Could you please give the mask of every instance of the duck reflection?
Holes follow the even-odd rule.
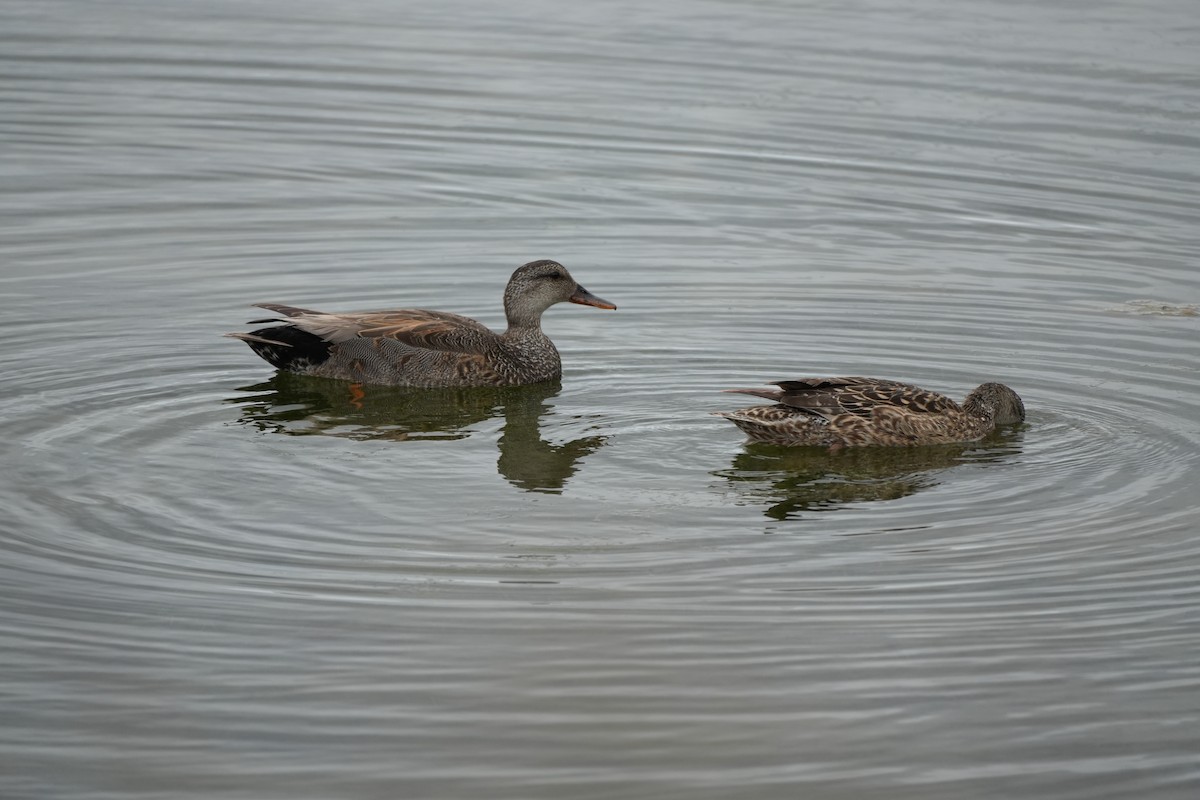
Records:
[[[554,407],[548,401],[559,393],[561,386],[557,381],[528,386],[460,389],[418,389],[354,384],[281,372],[265,382],[243,387],[239,391],[255,393],[250,397],[241,396],[228,401],[242,406],[240,421],[264,431],[296,436],[327,435],[362,440],[430,440],[463,439],[474,433],[470,427],[490,419],[503,417],[504,423],[499,441],[498,472],[513,485],[527,491],[559,493],[578,468],[579,460],[603,446],[606,436],[583,437],[557,446],[540,438],[540,419]]]
[[[979,442],[917,447],[867,447],[847,448],[838,452],[816,447],[786,447],[750,442],[734,459],[730,468],[712,473],[727,480],[749,499],[766,504],[765,515],[776,520],[794,518],[806,511],[827,511],[858,502],[894,500],[937,485],[941,473],[959,464],[1001,461],[1017,451],[1019,431],[1007,430]]]

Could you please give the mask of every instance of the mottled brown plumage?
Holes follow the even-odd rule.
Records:
[[[776,405],[756,406],[714,414],[730,420],[754,440],[790,446],[818,446],[834,448],[871,445],[900,446],[952,443],[979,440],[993,431],[996,425],[1024,421],[1025,413],[1021,399],[1011,388],[999,383],[984,383],[968,394],[961,405],[946,396],[905,383],[861,377],[805,378],[774,383],[779,389],[731,389],[725,391],[748,394],[776,401]]]
[[[570,302],[615,310],[615,306],[591,294],[576,282],[562,265],[547,259],[526,264],[514,271],[503,296],[508,329],[497,334],[473,319],[451,313],[418,309],[401,309],[333,314],[279,304],[256,304],[283,316],[250,323],[281,323],[247,333],[226,334],[244,341],[259,355],[278,368],[297,373],[373,384],[419,387],[502,386],[533,384],[561,377],[561,361],[557,349],[540,328],[542,312],[558,302]]]

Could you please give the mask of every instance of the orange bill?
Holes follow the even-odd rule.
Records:
[[[592,306],[603,309],[615,310],[617,307],[613,304],[594,295],[581,286],[577,286],[575,292],[568,298],[569,302],[584,305]]]

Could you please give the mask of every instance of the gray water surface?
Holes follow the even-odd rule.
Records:
[[[1192,0],[1128,3],[886,2],[444,3],[41,0],[0,4],[0,458],[0,796],[7,798],[1013,798],[1194,798],[1200,790],[1200,272],[1200,17]],[[565,361],[562,383],[499,391],[415,392],[282,376],[222,332],[244,329],[262,300],[335,310],[404,306],[446,309],[501,327],[500,293],[514,267],[553,257],[618,311],[559,305],[544,320]],[[1026,399],[1028,423],[971,446],[828,454],[754,446],[709,412],[753,402],[718,390],[811,374],[898,377],[959,397],[984,379],[1008,382]]]

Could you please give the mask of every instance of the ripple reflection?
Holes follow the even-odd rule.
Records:
[[[513,487],[532,492],[561,493],[569,479],[577,472],[580,460],[601,448],[608,438],[600,435],[580,437],[558,445],[543,439],[541,423],[554,414],[552,400],[562,389],[558,381],[529,386],[461,389],[421,389],[353,384],[280,372],[265,382],[240,388],[254,396],[229,398],[226,402],[243,406],[239,421],[262,431],[292,436],[325,435],[359,440],[416,441],[465,439],[476,432],[473,427],[492,419],[504,420],[498,442],[497,470]]]
[[[744,451],[735,456],[730,467],[711,473],[729,482],[748,503],[763,503],[765,516],[780,521],[800,517],[804,512],[827,511],[856,503],[899,499],[940,484],[940,474],[965,462],[1000,462],[1020,452],[1021,429],[1009,427],[980,442],[933,446],[897,448],[872,447],[850,448],[836,452],[816,447],[785,447],[754,442],[747,443]]]

